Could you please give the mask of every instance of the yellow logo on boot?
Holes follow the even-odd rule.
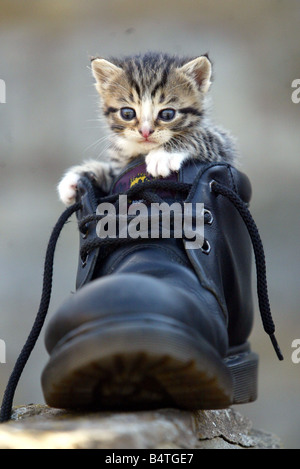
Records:
[[[144,183],[145,181],[149,181],[150,179],[145,175],[147,174],[142,173],[138,173],[134,178],[130,179],[130,188],[134,186],[134,185],[139,183],[140,182]]]

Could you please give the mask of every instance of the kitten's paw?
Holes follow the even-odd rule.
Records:
[[[78,181],[80,178],[80,174],[77,173],[71,170],[66,173],[66,174],[62,179],[58,185],[57,190],[58,188],[59,197],[63,204],[67,206],[69,206],[75,203],[76,197],[77,185]]]
[[[106,192],[109,190],[110,185],[112,181],[112,177],[110,173],[110,166],[108,163],[91,160],[81,165],[75,166],[69,169],[58,185],[58,192],[60,200],[67,206],[71,205],[75,202],[76,198],[77,184],[80,177],[84,175],[88,175],[94,182]]]
[[[163,150],[153,150],[147,155],[145,160],[148,173],[154,177],[167,177],[171,172],[179,170],[183,162],[188,156],[186,153],[170,153]]]

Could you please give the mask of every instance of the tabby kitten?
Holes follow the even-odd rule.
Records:
[[[117,59],[106,60],[102,58],[94,58],[91,64],[93,75],[96,81],[96,87],[101,99],[102,109],[111,130],[111,143],[107,161],[89,161],[69,169],[58,186],[59,197],[65,205],[70,205],[75,201],[77,181],[84,172],[92,173],[100,186],[108,193],[112,181],[130,161],[137,157],[144,156],[147,172],[154,177],[167,177],[171,172],[179,170],[184,161],[193,157],[204,161],[222,161],[233,162],[235,157],[233,142],[227,133],[211,124],[207,115],[207,93],[211,84],[211,63],[207,56],[186,59],[159,53],[151,53],[144,55],[140,55]]]

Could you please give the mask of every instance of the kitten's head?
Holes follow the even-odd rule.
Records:
[[[181,59],[164,54],[151,54],[140,56],[127,57],[121,60],[117,59],[106,60],[102,58],[92,59],[92,69],[96,82],[96,87],[100,95],[104,114],[107,118],[112,131],[116,133],[118,146],[129,151],[133,156],[137,154],[146,153],[153,149],[163,145],[175,146],[177,138],[187,136],[193,132],[201,122],[204,110],[204,99],[211,83],[211,64],[206,55],[191,59]]]

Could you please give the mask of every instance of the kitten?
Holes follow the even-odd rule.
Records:
[[[210,60],[206,55],[193,58],[180,58],[160,53],[150,53],[145,55],[140,55],[117,59],[106,60],[102,58],[92,59],[91,67],[96,83],[96,87],[101,99],[102,109],[111,130],[111,144],[108,154],[108,161],[89,161],[69,169],[58,186],[59,197],[65,205],[69,205],[75,202],[77,181],[84,172],[92,173],[95,179],[104,191],[108,192],[112,181],[130,161],[139,156],[144,156],[147,172],[154,177],[167,177],[171,172],[179,170],[186,159],[195,158],[204,161],[221,161],[234,162],[235,152],[232,139],[228,134],[210,123],[207,113],[207,93],[211,84],[212,69]]]

